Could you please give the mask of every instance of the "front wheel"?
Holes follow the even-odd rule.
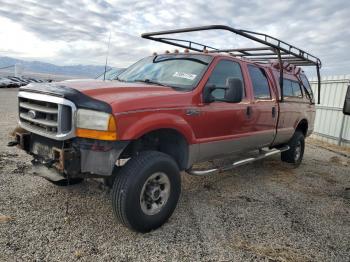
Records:
[[[114,213],[119,221],[126,226],[135,231],[142,232],[146,232],[159,227],[166,222],[173,212],[176,207],[181,191],[181,181],[179,169],[175,161],[169,156],[163,153],[155,151],[144,151],[131,159],[123,166],[115,178],[112,193],[112,203]]]
[[[301,164],[303,158],[305,145],[305,141],[304,134],[300,131],[296,131],[291,139],[287,145],[291,148],[290,149],[281,153],[281,160],[285,162],[290,163],[297,167]]]

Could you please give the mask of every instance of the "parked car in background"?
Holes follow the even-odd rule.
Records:
[[[34,79],[36,78],[20,77],[9,76],[7,77],[0,77],[0,88],[17,88],[21,86],[24,86],[30,83],[35,83],[52,82],[52,80]]]

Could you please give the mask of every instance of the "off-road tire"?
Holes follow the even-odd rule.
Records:
[[[114,213],[117,219],[124,225],[135,231],[145,233],[157,228],[164,224],[172,214],[176,207],[181,191],[181,179],[178,166],[172,158],[166,154],[155,151],[144,151],[133,157],[120,169],[114,181],[112,192],[112,205]],[[142,210],[140,197],[145,185],[154,174],[159,172],[164,173],[170,183],[168,197],[164,204],[158,213],[151,215],[147,214]]]
[[[290,148],[290,149],[281,153],[281,160],[285,162],[293,164],[294,167],[298,167],[301,163],[303,158],[305,145],[305,141],[304,134],[300,131],[296,131],[291,139],[287,144]]]

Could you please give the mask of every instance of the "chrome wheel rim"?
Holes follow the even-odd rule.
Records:
[[[160,210],[164,207],[167,202],[170,195],[170,181],[168,177],[164,172],[158,172],[151,175],[145,182],[142,188],[140,196],[140,203],[142,211],[147,215],[154,215],[160,212]]]
[[[301,143],[299,140],[295,148],[295,153],[294,160],[297,162],[301,156]]]

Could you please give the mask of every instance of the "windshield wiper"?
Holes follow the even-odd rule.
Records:
[[[117,80],[121,82],[126,82],[126,81],[119,78],[119,77],[118,75],[115,79],[114,77],[114,80]]]
[[[149,79],[145,78],[147,79],[137,79],[133,81],[136,82],[142,82],[146,83],[160,85],[158,86],[173,87],[168,85],[167,85],[154,80]]]

